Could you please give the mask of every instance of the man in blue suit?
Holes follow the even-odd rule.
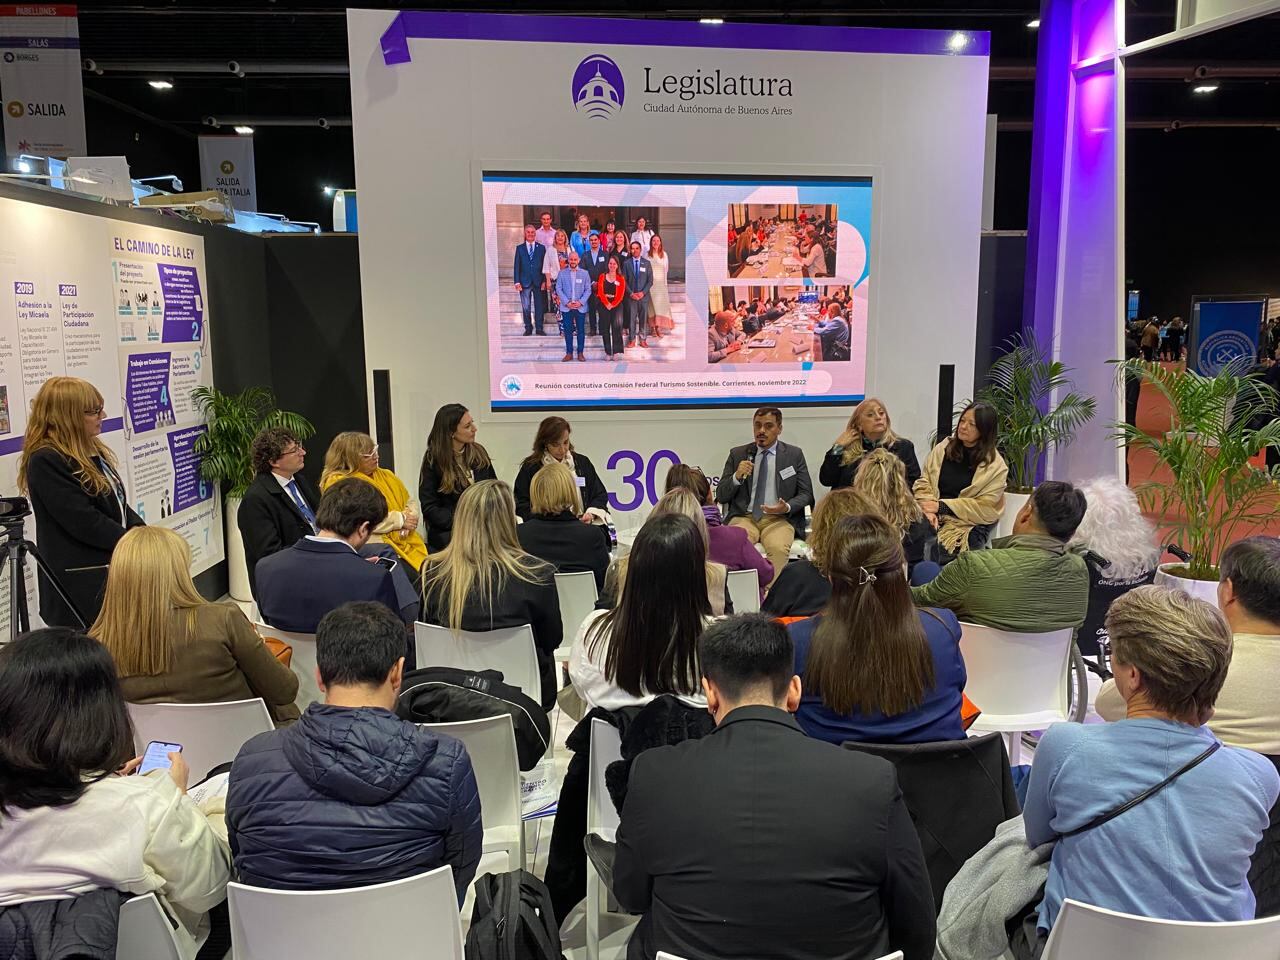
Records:
[[[631,256],[623,267],[626,287],[626,311],[630,328],[627,347],[634,347],[638,338],[640,347],[647,347],[647,314],[649,294],[653,281],[650,263],[643,255],[640,242],[632,242],[630,246]]]
[[[263,558],[257,566],[258,605],[267,624],[291,632],[314,633],[323,615],[349,601],[373,601],[382,603],[410,626],[418,614],[416,602],[404,607],[396,583],[396,561],[382,555],[366,556],[361,554],[374,529],[387,517],[388,509],[384,496],[370,482],[351,477],[334,484],[323,496],[316,511],[316,534],[303,537],[289,548]]]
[[[542,272],[547,248],[536,240],[536,228],[531,224],[526,224],[524,231],[525,241],[515,248],[513,273],[514,285],[520,296],[525,336],[531,336],[536,328],[538,335],[543,335],[544,300],[542,291],[545,287],[545,280]]]

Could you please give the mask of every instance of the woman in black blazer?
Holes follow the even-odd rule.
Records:
[[[589,572],[594,574],[598,593],[603,589],[605,575],[610,559],[610,542],[606,527],[583,522],[583,505],[573,472],[562,462],[541,467],[534,475],[530,487],[532,515],[516,528],[521,545],[527,553],[553,565],[558,573]]]
[[[127,529],[144,522],[128,505],[124,484],[116,468],[114,455],[100,439],[105,404],[96,387],[80,378],[60,376],[47,379],[32,402],[18,474],[18,488],[30,498],[35,516],[37,545],[44,559],[86,621],[82,624],[40,570],[40,615],[47,625],[86,629],[99,615],[111,551]]]
[[[452,536],[454,512],[461,494],[475,482],[498,479],[486,449],[475,441],[477,429],[473,418],[465,406],[454,403],[443,406],[437,412],[429,435],[420,470],[419,499],[427,526],[426,541],[430,552],[445,549]]]
[[[851,486],[863,455],[871,450],[882,447],[899,458],[906,467],[907,481],[909,489],[922,474],[913,443],[898,436],[892,431],[890,418],[882,401],[868,397],[856,406],[843,432],[825,456],[818,475],[821,483],[833,489]]]
[[[571,428],[567,420],[558,416],[549,416],[542,421],[535,437],[531,454],[523,461],[514,483],[514,492],[517,514],[526,521],[532,516],[530,489],[532,478],[543,466],[555,463],[564,463],[574,475],[582,504],[579,514],[585,522],[592,522],[591,516],[602,522],[606,519],[608,507],[608,493],[591,461],[584,455],[575,451],[570,440]]]

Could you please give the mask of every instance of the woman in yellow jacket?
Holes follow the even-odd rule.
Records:
[[[420,532],[421,512],[419,504],[411,498],[403,482],[391,471],[380,467],[377,446],[368,434],[349,430],[336,436],[327,451],[320,483],[322,492],[340,480],[353,477],[367,481],[380,491],[386,499],[389,511],[387,518],[374,531],[373,540],[387,543],[415,572],[409,579],[414,581],[428,555],[427,547]]]

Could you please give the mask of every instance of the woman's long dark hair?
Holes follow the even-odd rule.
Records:
[[[615,607],[599,618],[590,628],[585,641],[593,658],[600,643],[608,643],[603,672],[619,687],[634,696],[649,694],[693,695],[700,689],[696,645],[711,611],[707,590],[705,545],[695,523],[684,515],[671,513],[652,516],[641,528],[626,559],[626,571]]]
[[[826,571],[832,586],[832,597],[820,615],[805,669],[804,686],[821,696],[823,703],[840,715],[879,712],[889,717],[918,706],[935,681],[933,657],[907,583],[901,537],[881,518],[867,515],[844,518],[834,528]]]
[[[110,652],[97,641],[69,628],[49,628],[28,632],[0,650],[0,818],[15,809],[65,806],[77,801],[90,783],[113,774],[134,756],[133,730]]]
[[[992,463],[996,455],[998,442],[998,415],[994,407],[987,403],[980,401],[969,404],[961,414],[961,419],[968,411],[973,411],[975,424],[980,436],[972,451],[973,463],[977,468]],[[964,462],[967,449],[954,431],[945,452],[946,459],[956,462]]]
[[[523,465],[537,466],[541,465],[548,446],[558,440],[563,434],[571,433],[571,427],[568,421],[562,417],[553,415],[545,418],[540,424],[533,442],[531,454],[524,459]],[[572,442],[568,450],[573,451]]]
[[[452,444],[453,435],[468,410],[463,404],[451,403],[443,406],[437,411],[427,441],[420,472],[420,487],[428,467],[433,467],[439,475],[439,490],[444,493],[460,493],[471,484],[470,472],[488,466],[490,459],[484,447],[478,442],[467,444],[461,453],[455,455]]]

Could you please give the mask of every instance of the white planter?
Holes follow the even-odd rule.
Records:
[[[1188,593],[1192,596],[1217,606],[1217,582],[1183,578],[1167,572],[1167,568],[1183,565],[1179,563],[1172,564],[1162,564],[1158,570],[1154,581],[1156,585],[1180,589]]]
[[[252,602],[247,565],[243,541],[237,522],[238,511],[241,499],[229,497],[226,502],[225,517],[225,548],[229,577],[229,594],[235,601]]]
[[[1018,514],[1030,498],[1030,494],[1006,492],[1004,496],[1005,501],[1002,514],[997,523],[992,539],[1008,536],[1013,534],[1014,523]]]

